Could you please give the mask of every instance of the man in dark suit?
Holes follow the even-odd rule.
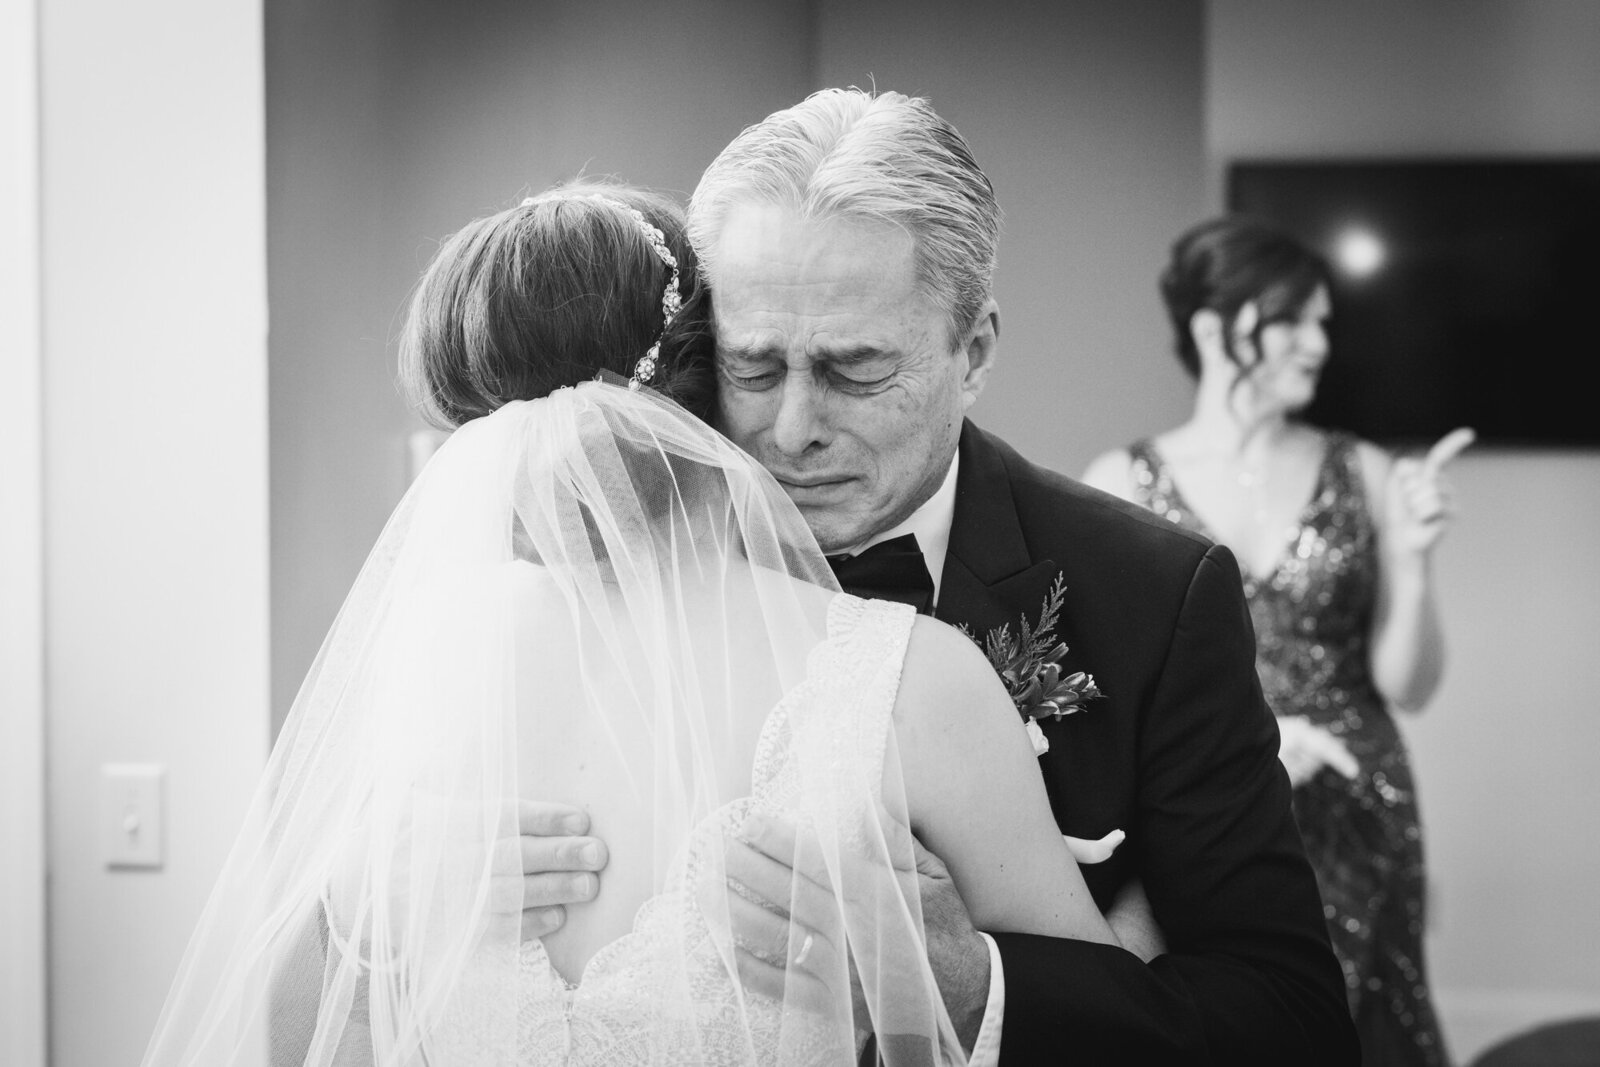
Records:
[[[828,553],[869,559],[872,547],[914,536],[922,554],[935,615],[979,633],[1037,618],[1058,575],[1067,587],[1057,632],[1070,649],[1066,669],[1091,672],[1104,695],[1084,712],[1047,724],[1042,768],[1062,832],[1092,840],[1121,827],[1128,838],[1108,861],[1082,868],[1099,905],[1111,911],[1124,887],[1142,885],[1169,951],[1148,963],[1120,948],[1071,940],[974,932],[935,859],[923,884],[935,969],[958,1029],[978,1060],[1026,1061],[1220,1063],[1354,1063],[1358,1053],[1313,877],[1290,812],[1289,784],[1277,760],[1278,734],[1254,673],[1254,641],[1236,564],[1226,549],[1028,461],[963,418],[993,368],[999,312],[990,293],[999,215],[990,186],[959,135],[920,99],[830,89],[745,130],[707,169],[690,203],[690,230],[714,298],[721,428],[776,475]],[[893,596],[885,577],[865,580],[867,592]]]
[[[1132,878],[1141,881],[1170,951],[1146,964],[1113,947],[1023,935],[995,934],[1005,978],[1001,1063],[1054,1062],[1060,1048],[1071,1048],[1075,1062],[1349,1063],[1358,1061],[1336,964],[1331,964],[1316,889],[1289,817],[1289,787],[1277,761],[1278,734],[1255,681],[1253,637],[1231,554],[1065,477],[1030,464],[1001,441],[968,422],[961,433],[957,500],[937,615],[979,630],[1035,615],[1057,572],[1068,589],[1057,631],[1069,648],[1066,670],[1090,670],[1105,695],[1085,711],[1043,726],[1051,745],[1040,762],[1062,833],[1091,838],[1121,826],[1128,841],[1105,862],[1081,868],[1103,911]]]
[[[1062,832],[1091,840],[1121,828],[1127,839],[1107,861],[1082,868],[1093,895],[1108,916],[1145,897],[1167,950],[1149,961],[1123,948],[1073,940],[977,931],[936,856],[919,864],[931,959],[953,1021],[976,1062],[1354,1064],[1359,1055],[1316,889],[1290,810],[1288,781],[1277,760],[1277,731],[1254,674],[1254,640],[1236,563],[1226,549],[1028,461],[964,418],[993,367],[1000,324],[991,286],[1000,218],[991,187],[959,135],[919,98],[828,89],[747,129],[707,168],[690,204],[690,231],[714,300],[720,428],[769,468],[799,508],[849,588],[892,597],[910,573],[908,600],[976,633],[1037,618],[1058,576],[1067,587],[1056,629],[1069,648],[1067,669],[1091,672],[1104,695],[1083,712],[1047,724],[1042,770]],[[538,906],[593,894],[593,875],[563,883],[581,839],[535,838],[525,850],[529,902]],[[867,565],[888,547],[907,548],[893,568],[854,586],[846,568]],[[525,832],[559,834],[558,811],[530,812]],[[559,908],[530,907],[530,935],[560,920]]]

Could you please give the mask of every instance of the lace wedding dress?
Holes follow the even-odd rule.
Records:
[[[455,431],[399,506],[346,602],[277,742],[254,805],[188,949],[144,1061],[148,1064],[588,1065],[853,1063],[869,1029],[888,1064],[961,1063],[962,1055],[929,968],[891,710],[914,616],[908,608],[843,595],[797,510],[760,466],[684,411],[652,394],[596,382],[504,408]],[[598,896],[544,942],[522,942],[519,805],[538,800],[579,804],[611,851]],[[752,812],[796,828],[781,885],[756,895],[727,878],[727,857]],[[747,944],[740,918],[756,906],[804,917],[805,926],[778,923],[787,943]],[[738,964],[750,951],[780,980],[781,1000],[745,984]]]
[[[751,794],[720,807],[694,828],[683,858],[671,869],[665,889],[642,904],[631,931],[597,950],[574,985],[561,977],[538,941],[524,943],[520,956],[516,1063],[530,1067],[565,1064],[639,1064],[728,1065],[758,1063],[844,1064],[856,1062],[859,1035],[814,1012],[787,1012],[776,999],[744,995],[726,965],[727,945],[697,904],[716,872],[723,835],[735,834],[751,809],[784,816],[806,826],[829,825],[858,850],[876,820],[877,795],[872,808],[851,810],[857,798],[848,771],[830,788],[807,787],[803,762],[827,769],[882,762],[901,665],[915,612],[908,607],[840,594],[830,599],[825,640],[812,651],[806,680],[772,710],[763,723],[753,761]],[[500,1049],[483,1038],[497,1032],[469,1009],[443,1027],[433,1050],[449,1063],[495,1063]],[[822,712],[797,735],[790,711],[801,707]],[[821,750],[801,753],[797,745],[821,743]],[[829,803],[832,797],[852,798],[844,804]]]

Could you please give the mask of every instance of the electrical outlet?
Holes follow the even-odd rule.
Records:
[[[164,766],[151,764],[104,764],[102,768],[102,824],[106,867],[115,868],[160,868],[163,864],[164,813],[163,808]]]

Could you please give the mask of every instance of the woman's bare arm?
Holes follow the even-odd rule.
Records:
[[[1019,715],[999,679],[977,646],[959,631],[935,620],[919,617],[911,637],[895,711],[900,760],[913,832],[927,849],[944,861],[976,927],[986,931],[1031,933],[1116,944],[1116,938],[1092,898],[1054,820],[1035,756]]]

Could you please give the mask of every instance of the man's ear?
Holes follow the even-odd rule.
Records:
[[[968,409],[977,400],[986,384],[997,355],[1000,326],[998,305],[991,297],[985,303],[967,334],[960,355],[965,361],[962,380],[963,406]]]

